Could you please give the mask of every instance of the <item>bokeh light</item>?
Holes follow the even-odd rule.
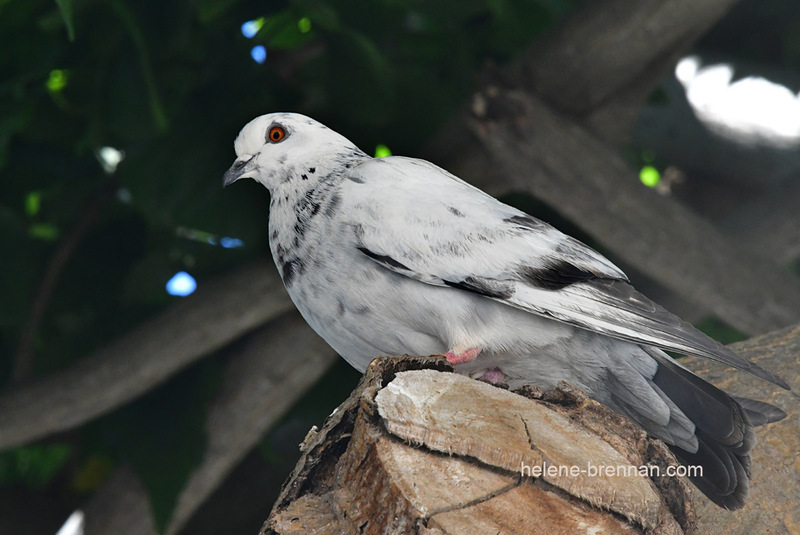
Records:
[[[195,291],[197,286],[195,279],[190,275],[184,271],[180,271],[173,276],[166,284],[166,291],[171,295],[183,297],[189,295]]]

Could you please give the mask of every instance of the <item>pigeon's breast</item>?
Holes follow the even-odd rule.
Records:
[[[419,288],[422,284],[384,269],[370,260],[356,249],[343,248],[332,245],[336,240],[332,238],[318,244],[301,259],[303,267],[302,273],[292,285],[286,285],[289,295],[309,325],[352,365],[363,372],[371,359],[381,355],[400,355],[405,354],[428,355],[442,353],[447,350],[445,316],[439,314],[432,320],[423,320],[431,313],[430,289]]]
[[[360,247],[356,229],[343,212],[338,210],[337,189],[331,189],[324,198],[308,195],[295,199],[275,196],[270,210],[270,245],[276,265],[291,298],[309,325],[352,365],[362,371],[376,356],[409,354],[423,356],[443,353],[457,347],[481,347],[485,357],[529,350],[551,344],[567,335],[570,328],[462,289],[426,283],[392,270]]]
[[[484,347],[484,356],[498,358],[507,353],[529,352],[535,346],[550,345],[568,335],[572,328],[528,313],[478,295],[452,288],[427,284],[387,269],[364,254],[344,235],[339,235],[334,226],[326,232],[327,239],[320,240],[301,257],[303,271],[287,289],[293,301],[310,326],[353,366],[363,371],[372,359],[378,356],[407,354],[425,356],[443,353],[455,347]]]

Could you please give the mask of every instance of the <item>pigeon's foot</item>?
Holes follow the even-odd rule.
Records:
[[[495,368],[488,369],[483,372],[481,379],[493,384],[497,384],[505,382],[505,375],[500,369],[495,367]]]
[[[457,347],[452,350],[444,354],[448,362],[454,365],[457,365],[471,362],[476,359],[481,350],[481,347],[476,347],[465,349]]]

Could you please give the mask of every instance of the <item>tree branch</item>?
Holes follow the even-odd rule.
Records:
[[[785,326],[800,317],[800,282],[793,275],[771,263],[756,257],[731,242],[711,225],[695,215],[683,205],[642,186],[622,158],[581,128],[556,114],[531,95],[510,91],[495,93],[487,108],[501,110],[502,116],[475,121],[472,128],[484,149],[504,172],[506,188],[527,191],[550,204],[631,264],[691,301],[702,303],[732,325],[747,333],[758,333]]]
[[[305,322],[297,312],[293,311],[270,323],[265,327],[249,335],[235,351],[225,371],[221,390],[211,406],[206,421],[206,429],[208,437],[204,460],[192,473],[178,498],[177,504],[166,533],[171,534],[179,533],[186,523],[211,494],[271,427],[321,378],[338,356]]]
[[[272,265],[264,261],[259,261],[207,285],[148,322],[84,359],[66,371],[51,375],[36,383],[24,385],[0,395],[0,450],[32,441],[52,433],[71,428],[109,411],[149,390],[195,360],[229,343],[249,331],[291,309],[292,305]]]
[[[642,99],[651,93],[679,55],[687,49],[740,0],[715,0],[704,2],[689,0],[665,0],[632,2],[625,0],[600,0],[585,4],[574,15],[555,28],[553,32],[531,46],[510,68],[516,86],[527,92],[534,92],[558,110],[574,117],[585,117],[622,98],[628,101],[633,87],[642,87],[636,93]],[[640,107],[640,101],[636,103],[637,114]]]
[[[146,491],[138,477],[130,467],[124,466],[116,469],[95,493],[83,509],[85,521],[84,535],[157,535],[158,532],[149,498]]]

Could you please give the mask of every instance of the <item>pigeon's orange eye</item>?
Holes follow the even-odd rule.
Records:
[[[273,143],[277,143],[281,141],[285,138],[286,133],[283,127],[277,126],[273,126],[269,131],[268,135],[268,139]]]

